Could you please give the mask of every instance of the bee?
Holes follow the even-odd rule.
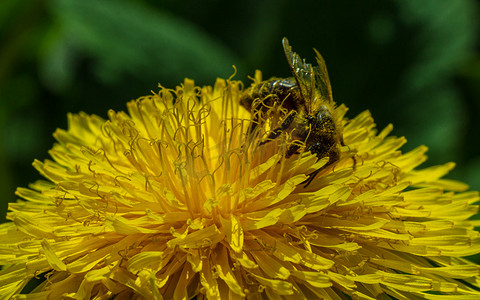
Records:
[[[266,114],[274,107],[279,106],[285,109],[287,112],[277,129],[272,130],[261,144],[276,139],[283,131],[288,131],[294,139],[302,141],[306,150],[316,155],[318,159],[329,157],[328,162],[322,169],[334,163],[340,159],[340,148],[345,145],[343,141],[343,126],[334,116],[332,112],[335,106],[333,99],[330,81],[324,59],[316,49],[314,49],[318,66],[313,66],[300,58],[292,49],[288,42],[287,38],[283,38],[282,42],[285,55],[293,76],[288,78],[272,78],[268,80],[255,83],[244,92],[240,98],[240,104],[252,112],[253,117],[249,129],[249,133],[253,132],[256,127],[262,124],[262,114]],[[285,156],[289,157],[298,152],[301,146],[297,143],[292,143],[287,149]],[[309,175],[305,185],[307,187],[320,170],[318,169]]]

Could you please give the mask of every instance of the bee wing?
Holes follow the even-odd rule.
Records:
[[[316,87],[315,82],[316,78],[315,74],[314,69],[311,64],[306,63],[304,59],[303,61],[298,54],[293,51],[286,37],[284,37],[282,41],[284,51],[292,73],[300,90],[303,100],[305,100],[306,98],[305,105],[309,113],[313,110],[311,100],[314,99],[314,92]]]
[[[315,85],[316,89],[320,92],[322,98],[330,103],[334,103],[333,102],[332,90],[330,81],[327,70],[325,61],[320,53],[315,49],[314,49],[318,66],[314,67],[315,79]]]

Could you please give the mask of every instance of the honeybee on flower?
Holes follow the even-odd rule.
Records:
[[[127,112],[108,111],[108,119],[84,113],[68,115],[68,130],[58,129],[54,134],[57,141],[50,152],[51,160],[35,161],[33,165],[44,178],[16,192],[20,200],[9,205],[8,222],[0,226],[0,299],[339,299],[348,297],[356,299],[437,299],[445,298],[476,299],[480,296],[480,267],[461,257],[480,253],[480,235],[474,228],[480,222],[467,220],[478,211],[479,196],[463,183],[441,178],[454,167],[453,163],[419,169],[419,165],[427,159],[425,145],[403,154],[400,149],[407,140],[389,135],[392,125],[378,132],[368,110],[347,121],[345,105],[333,106],[329,90],[307,85],[303,81],[313,74],[316,82],[329,82],[299,60],[284,41],[284,48],[291,65],[307,71],[295,73],[297,80],[262,81],[258,71],[253,87],[244,91],[242,81],[218,79],[213,86],[198,87],[188,78],[174,89],[160,87],[159,92],[127,103]],[[255,98],[271,106],[294,105],[295,112],[277,115],[255,105]],[[322,123],[334,125],[336,130],[315,132],[312,136],[295,133],[301,124],[308,131]],[[24,287],[35,278],[44,280],[29,293]],[[303,97],[307,93],[326,98],[309,103]],[[362,160],[353,166],[350,150]],[[304,147],[288,150],[300,139]],[[275,98],[262,97],[264,91],[269,91]],[[331,144],[320,142],[319,137],[330,139]],[[259,129],[272,132],[265,135],[258,134]],[[290,122],[282,117],[294,114]],[[349,149],[342,156],[344,143]],[[245,109],[252,97],[252,107]],[[319,170],[316,178],[305,184]]]

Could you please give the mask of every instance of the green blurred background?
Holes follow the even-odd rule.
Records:
[[[229,77],[233,72],[232,64],[239,70],[236,78],[248,83],[247,76],[261,68],[265,77],[290,75],[281,45],[281,37],[288,37],[295,51],[310,62],[314,61],[313,47],[320,51],[326,59],[332,83],[335,100],[350,107],[349,117],[369,108],[380,128],[392,122],[395,127],[393,134],[407,137],[406,151],[424,143],[430,148],[428,165],[454,161],[458,163],[457,168],[449,177],[467,182],[475,189],[480,189],[480,103],[479,6],[476,0],[314,1],[283,0],[271,1],[247,0],[225,2],[217,0],[192,1],[102,0],[67,0],[35,1],[1,0],[0,7],[0,170],[1,217],[3,221],[8,202],[16,201],[15,186],[24,186],[41,177],[30,165],[35,158],[45,160],[54,141],[52,134],[57,127],[66,128],[66,113],[83,111],[105,117],[108,109],[124,110],[127,101],[157,90],[157,84],[172,88],[188,76],[201,85],[213,84],[216,77]]]

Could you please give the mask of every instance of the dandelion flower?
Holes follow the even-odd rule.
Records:
[[[0,291],[1,299],[190,299],[332,299],[359,298],[438,299],[442,298],[479,299],[480,267],[462,258],[480,252],[480,237],[469,218],[477,212],[478,193],[467,190],[466,184],[441,178],[453,168],[453,163],[421,169],[416,169],[426,158],[426,147],[421,146],[407,153],[399,151],[406,139],[389,136],[391,125],[378,133],[369,111],[348,120],[343,117],[348,109],[341,104],[333,112],[344,126],[343,135],[346,146],[338,161],[327,166],[327,161],[305,151],[287,158],[283,152],[290,141],[287,133],[268,143],[259,143],[261,136],[247,136],[251,114],[238,104],[243,84],[237,81],[219,79],[213,87],[197,87],[189,79],[172,91],[162,87],[158,93],[127,103],[128,113],[109,111],[107,120],[83,113],[69,116],[68,130],[57,130],[54,135],[57,141],[50,153],[52,159],[32,164],[46,180],[38,181],[16,192],[21,200],[9,206],[8,222],[0,226]],[[34,278],[44,278],[43,282],[27,294],[23,294],[25,285]],[[310,173],[322,169],[307,187],[304,183]]]

